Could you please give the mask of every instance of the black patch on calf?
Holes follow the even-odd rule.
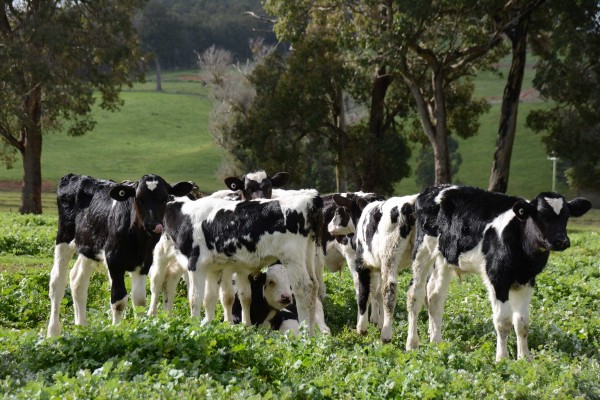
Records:
[[[474,248],[480,241],[486,225],[499,215],[508,210],[521,198],[494,193],[471,187],[459,187],[450,189],[444,192],[440,204],[435,203],[435,199],[441,191],[449,187],[448,185],[443,185],[426,189],[418,197],[415,212],[418,217],[418,229],[423,230],[426,234],[434,237],[439,235],[439,247],[441,252],[450,263],[457,265],[459,255]],[[422,241],[422,235],[419,239],[418,244]]]
[[[369,250],[372,254],[372,244],[373,238],[378,229],[378,226],[382,216],[381,205],[376,206],[370,209],[370,217],[367,225],[365,231],[365,239],[368,245]]]
[[[355,266],[358,277],[359,288],[358,293],[358,306],[360,314],[363,315],[367,312],[368,301],[370,292],[371,272],[368,268],[364,267],[363,262],[362,256],[363,252],[362,245],[358,244],[357,248],[357,252]]]
[[[496,292],[496,298],[501,301],[507,301],[510,288],[515,283],[522,285],[528,284],[534,286],[535,278],[544,268],[550,255],[548,251],[541,252],[537,251],[532,254],[525,251],[523,244],[527,239],[523,237],[523,230],[516,219],[508,224],[500,238],[495,228],[486,231],[484,238],[482,250],[486,256],[486,273]]]
[[[392,224],[396,224],[400,215],[397,205],[390,210],[390,215]]]
[[[401,212],[403,216],[403,222],[400,227],[400,234],[403,239],[406,239],[409,235],[415,222],[414,211],[414,207],[410,204],[406,203],[403,204]]]
[[[177,250],[178,250],[189,259],[193,256],[193,228],[191,220],[188,215],[184,215],[181,211],[183,204],[182,202],[168,202],[165,212],[165,232],[173,241]],[[195,268],[195,262],[192,267]],[[188,268],[192,265],[189,263]],[[197,256],[199,255],[199,250]]]

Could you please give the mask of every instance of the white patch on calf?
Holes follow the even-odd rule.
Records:
[[[564,204],[564,202],[562,198],[551,198],[545,197],[544,199],[552,208],[557,215],[559,215],[562,208]]]
[[[443,189],[435,198],[435,203],[437,204],[441,204],[443,198],[446,191],[452,190],[457,188],[457,186],[450,186],[450,187]]]
[[[257,171],[246,174],[245,179],[246,180],[253,180],[260,183],[262,181],[267,179],[267,175],[265,171]]]
[[[496,230],[500,237],[505,228],[515,216],[514,210],[509,209],[498,216],[486,226],[484,232],[492,228]]]
[[[152,180],[154,181],[146,181],[146,185],[150,191],[151,191],[155,190],[159,182],[156,180]]]

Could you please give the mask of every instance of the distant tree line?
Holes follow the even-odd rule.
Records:
[[[274,33],[270,31],[270,26],[259,20],[248,15],[248,12],[262,12],[261,0],[149,0],[143,9],[135,15],[134,24],[138,30],[143,51],[149,52],[164,70],[195,68],[197,64],[197,55],[213,45],[229,50],[235,60],[244,61],[252,57],[248,43],[248,39],[260,37],[271,43],[276,40]]]

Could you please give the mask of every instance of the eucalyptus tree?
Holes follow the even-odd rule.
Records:
[[[131,21],[133,13],[144,4],[143,0],[16,0],[2,2],[0,9],[0,136],[4,143],[4,161],[10,164],[18,151],[23,159],[23,181],[20,213],[41,213],[41,172],[42,134],[65,127],[70,135],[81,135],[93,128],[95,122],[89,113],[99,93],[101,108],[115,110],[120,106],[119,91],[123,85],[129,85],[143,77],[139,46]]]
[[[535,132],[544,132],[543,141],[549,153],[559,157],[569,166],[566,172],[569,185],[577,189],[589,189],[600,191],[600,98],[600,4],[594,0],[584,0],[576,2],[552,2],[546,13],[535,21],[536,29],[531,36],[532,49],[538,57],[534,82],[534,87],[539,90],[542,97],[552,100],[552,107],[533,111],[527,117],[527,123]]]
[[[494,0],[483,2],[475,0],[438,0],[434,1],[390,0],[371,1],[359,0],[296,0],[267,0],[264,7],[278,18],[275,27],[276,33],[282,38],[292,42],[300,40],[303,34],[313,23],[326,21],[338,35],[338,42],[350,62],[374,72],[370,93],[371,103],[369,129],[373,134],[382,127],[381,120],[382,110],[396,106],[385,102],[388,86],[395,81],[402,81],[410,92],[413,110],[423,132],[431,145],[435,159],[435,184],[451,182],[451,171],[448,138],[451,133],[466,138],[476,133],[478,126],[477,117],[489,108],[483,99],[476,100],[472,98],[473,87],[471,79],[478,71],[491,67],[508,49],[502,45],[503,36],[514,22],[530,11],[525,5],[534,1]]]

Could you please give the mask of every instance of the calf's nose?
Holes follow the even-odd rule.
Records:
[[[281,295],[281,300],[280,300],[282,304],[290,304],[291,302],[291,296],[287,295]]]
[[[559,250],[564,250],[570,247],[570,241],[568,237],[566,236],[562,237],[560,237],[556,239],[555,238],[554,245],[555,249],[561,251]]]

